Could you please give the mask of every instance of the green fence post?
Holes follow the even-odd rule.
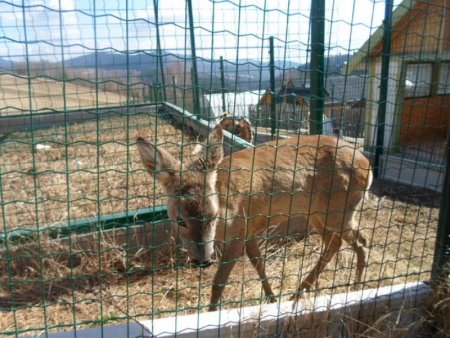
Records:
[[[311,60],[310,64],[311,78],[311,87],[310,124],[310,134],[322,134],[323,130],[323,120],[324,98],[325,93],[324,86],[324,41],[325,19],[325,0],[312,0],[311,3],[310,27],[311,43]]]
[[[276,108],[276,104],[275,81],[275,72],[274,49],[274,38],[272,35],[269,39],[269,53],[270,59],[269,63],[270,77],[270,81],[271,103],[271,139],[273,140],[275,135],[277,126]]]
[[[172,76],[172,80],[173,92],[173,98],[174,96],[173,101],[176,106],[177,104],[177,95],[176,80],[175,76]]]
[[[435,252],[434,255],[431,278],[432,283],[436,283],[440,278],[444,267],[450,260],[450,212],[449,208],[450,204],[450,125],[447,135],[445,172],[443,185],[442,198],[440,208],[438,226],[436,236]]]
[[[222,103],[222,112],[224,112],[224,114],[227,110],[226,106],[225,93],[225,82],[224,69],[224,65],[223,56],[220,56],[220,69],[221,85]]]
[[[197,60],[196,53],[195,38],[194,25],[192,5],[192,0],[186,0],[188,9],[189,26],[190,36],[191,51],[192,65],[192,74],[194,94],[193,100],[194,102],[194,114],[199,118],[201,114],[200,107],[199,85],[198,80]]]
[[[393,0],[386,0],[385,9],[385,17],[383,23],[383,46],[381,70],[379,106],[378,105],[377,122],[376,144],[374,166],[373,172],[375,177],[379,176],[380,157],[383,153],[384,143],[385,125],[388,89],[389,73],[389,68],[391,48],[392,18]]]
[[[162,58],[161,46],[160,35],[159,27],[158,10],[159,5],[158,0],[154,0],[153,2],[154,6],[155,24],[156,28],[157,44],[157,71],[159,67],[159,70],[161,75],[163,90],[162,94],[163,96],[163,100],[165,101],[167,100],[166,91],[164,72],[164,70]]]

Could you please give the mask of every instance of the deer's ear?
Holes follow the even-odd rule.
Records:
[[[179,170],[180,165],[178,160],[176,159],[166,151],[164,149],[160,149],[153,145],[149,143],[142,137],[137,137],[137,145],[140,156],[145,168],[163,183],[167,182],[168,180],[172,181],[173,177]]]
[[[204,151],[202,155],[204,157],[206,169],[216,169],[219,165],[223,159],[224,154],[223,149],[223,131],[222,126],[218,123],[211,131],[209,135],[207,144],[204,148]]]
[[[217,124],[211,131],[208,138],[208,143],[211,145],[218,145],[221,147],[222,147],[223,137],[223,129],[221,125],[219,124]]]
[[[194,161],[189,164],[189,168],[192,170],[208,170],[216,169],[221,162],[223,158],[223,131],[222,127],[218,124],[215,128],[212,129],[209,135],[207,143],[197,149],[197,150],[193,153],[197,155]]]

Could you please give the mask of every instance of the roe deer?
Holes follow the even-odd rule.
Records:
[[[244,118],[234,118],[227,115],[229,114],[224,114],[222,118],[219,123],[223,129],[233,134],[238,136],[244,140],[251,143],[253,139],[253,130],[250,121]]]
[[[267,278],[257,236],[270,227],[285,222],[294,222],[303,216],[308,218],[309,229],[321,234],[325,248],[315,266],[301,283],[296,295],[314,285],[319,275],[339,249],[342,239],[350,244],[357,256],[356,281],[360,283],[366,263],[366,238],[358,231],[354,216],[372,180],[371,167],[366,157],[351,144],[331,136],[300,136],[280,141],[272,141],[250,149],[241,150],[223,158],[223,131],[219,124],[210,132],[208,145],[203,147],[189,162],[182,164],[163,149],[153,146],[138,136],[137,145],[144,165],[161,183],[168,195],[168,215],[174,223],[193,263],[202,268],[211,266],[214,252],[214,241],[224,241],[221,261],[214,279],[209,310],[216,310],[230,273],[238,258],[242,256],[245,250],[260,278],[266,295],[271,302],[276,300]]]

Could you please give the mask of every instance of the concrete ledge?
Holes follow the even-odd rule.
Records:
[[[431,189],[439,192],[443,190],[444,170],[444,166],[416,161],[389,155],[381,155],[381,168],[380,177],[392,181],[419,187]]]
[[[25,338],[93,338],[100,337],[123,338],[127,337],[132,338],[137,338],[152,337],[138,324],[131,321],[128,325],[124,324],[115,325],[111,325],[87,329],[78,330],[70,332],[62,332],[45,335],[19,336]]]
[[[402,320],[413,323],[414,317],[409,310],[419,308],[425,304],[431,290],[425,283],[419,282],[365,290],[329,296],[323,296],[301,300],[295,304],[291,301],[250,307],[166,318],[150,321],[141,321],[142,326],[155,337],[176,337],[188,338],[192,337],[245,336],[296,336],[300,335],[306,337],[340,337],[348,325],[349,321],[369,325],[385,314],[402,310]]]

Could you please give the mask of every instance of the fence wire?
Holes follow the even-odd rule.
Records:
[[[443,270],[450,247],[449,193],[450,59],[450,4],[449,0],[343,1],[143,1],[0,1],[0,335],[34,336],[99,327],[103,335],[111,324],[127,324],[129,329],[117,335],[137,336],[132,328],[142,321],[258,305],[289,300],[293,295],[314,302],[316,297],[431,280]],[[344,317],[346,336],[371,335],[371,328],[393,334],[405,328],[376,321],[383,316],[374,308]],[[336,327],[322,322],[288,331],[276,326],[274,335],[301,335],[313,328],[316,335],[336,335]],[[321,257],[335,253],[314,275],[307,277]],[[345,212],[335,206],[345,200]],[[263,328],[254,328],[256,334],[265,334]],[[228,279],[226,266],[234,267]],[[359,324],[363,318],[374,326]],[[370,187],[372,168],[376,177]],[[166,328],[175,335],[177,328]]]

